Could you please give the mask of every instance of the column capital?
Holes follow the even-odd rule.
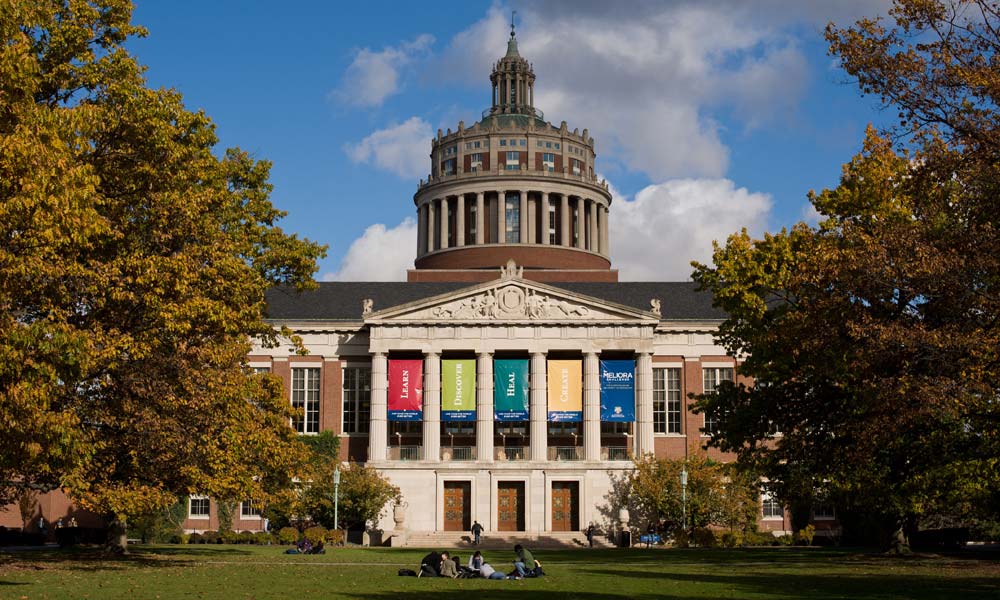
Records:
[[[441,353],[441,351],[437,350],[426,350],[428,351],[423,351],[423,353],[424,357],[431,358],[436,357],[440,357]]]
[[[476,353],[477,357],[482,357],[486,358],[490,357],[495,353],[492,351],[481,351]]]

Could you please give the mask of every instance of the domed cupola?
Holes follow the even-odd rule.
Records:
[[[534,116],[534,89],[535,75],[531,64],[519,54],[514,26],[512,22],[510,37],[506,54],[495,63],[490,78],[492,85],[492,106],[489,115],[504,114],[521,114]]]

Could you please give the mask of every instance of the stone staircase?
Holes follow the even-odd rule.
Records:
[[[588,546],[584,532],[547,532],[539,533],[517,532],[484,532],[479,546],[472,545],[472,535],[467,532],[439,532],[412,532],[407,535],[404,545],[408,547],[425,548],[440,550],[511,550],[515,544],[521,544],[532,550],[541,549],[586,549]],[[609,548],[614,547],[604,535],[595,535],[594,548]]]

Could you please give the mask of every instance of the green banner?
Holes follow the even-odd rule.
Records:
[[[441,421],[476,421],[476,359],[444,359],[442,363],[442,391],[441,400],[442,404]]]
[[[529,361],[525,359],[496,359],[494,363],[494,409],[496,421],[526,421],[529,417]]]

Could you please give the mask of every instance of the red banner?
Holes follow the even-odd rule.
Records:
[[[423,360],[389,360],[388,405],[388,419],[395,421],[418,421],[422,419],[423,372]]]

